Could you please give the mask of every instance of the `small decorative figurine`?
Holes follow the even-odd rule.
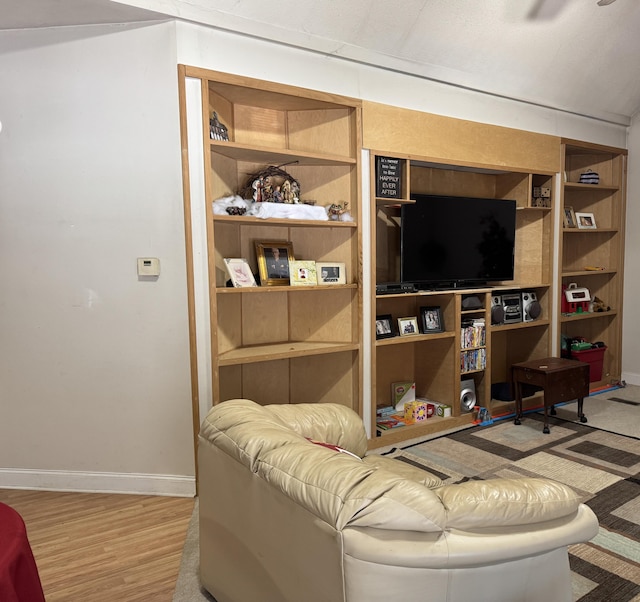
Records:
[[[220,122],[217,114],[214,110],[211,120],[210,118],[210,138],[216,140],[229,141],[228,128]]]
[[[347,212],[348,201],[343,203],[344,204],[333,203],[327,207],[327,213],[330,221],[344,221],[343,217]]]

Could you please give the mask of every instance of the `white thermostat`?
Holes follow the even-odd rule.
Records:
[[[137,268],[138,276],[156,276],[156,277],[160,275],[160,262],[159,258],[142,257],[137,259]]]

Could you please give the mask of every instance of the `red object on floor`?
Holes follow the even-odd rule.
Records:
[[[0,601],[5,602],[44,602],[45,600],[35,560],[27,536],[25,524],[19,513],[7,505],[0,503]]]

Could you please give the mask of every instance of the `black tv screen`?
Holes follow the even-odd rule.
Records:
[[[401,212],[401,276],[402,282],[415,284],[419,289],[481,286],[486,283],[514,279],[514,251],[516,212],[516,202],[512,200],[412,194],[411,198],[416,202],[403,205]]]

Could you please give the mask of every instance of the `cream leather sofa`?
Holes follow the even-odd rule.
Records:
[[[202,425],[199,440],[200,582],[220,602],[556,602],[572,600],[567,545],[590,540],[599,529],[596,517],[567,486],[543,479],[500,479],[443,486],[439,478],[399,461],[377,455],[366,455],[366,435],[360,418],[353,411],[334,404],[258,405],[248,400],[231,400],[212,408]],[[357,457],[310,442],[307,438],[341,447]]]

